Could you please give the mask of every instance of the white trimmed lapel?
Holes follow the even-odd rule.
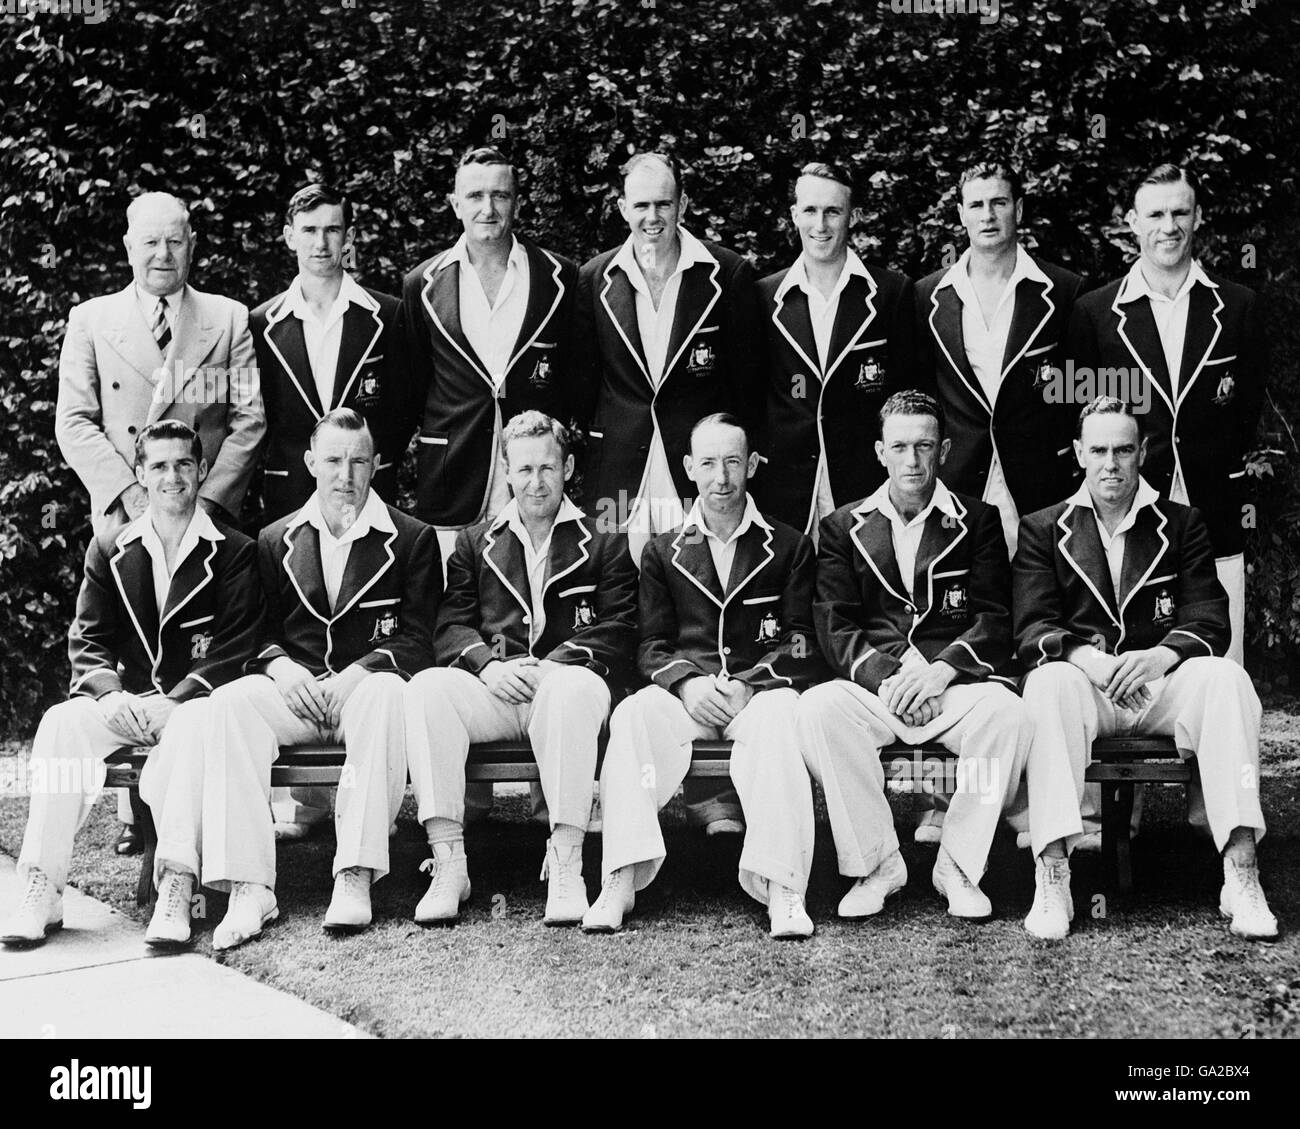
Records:
[[[1215,304],[1210,313],[1214,328],[1209,340],[1201,352],[1189,377],[1185,380],[1180,377],[1178,393],[1176,399],[1179,407],[1204,368],[1222,332],[1222,325],[1219,315],[1225,304],[1218,289],[1195,285],[1189,295],[1188,320],[1180,372],[1186,372],[1197,343],[1194,338],[1199,336],[1198,329],[1204,322],[1203,318],[1198,316],[1199,311],[1193,308],[1197,304],[1198,290],[1211,289]]]
[[[821,368],[819,363],[806,352],[802,344],[789,330],[782,319],[782,315],[785,310],[786,296],[798,288],[793,287],[788,291],[777,294],[771,319],[786,340],[813,373],[821,375]],[[811,334],[811,324],[808,330]]]
[[[874,302],[878,287],[870,268],[866,268],[868,273],[866,278],[867,292],[864,299],[866,310],[855,331],[838,355],[829,361],[825,376],[827,382],[851,351],[858,343],[872,325],[877,314]],[[836,316],[836,325],[832,327],[832,341],[834,338],[834,330],[844,318],[853,316],[851,310],[846,309],[846,300],[857,276],[853,277],[849,281],[841,295]]]
[[[715,567],[703,533],[694,527],[683,526],[672,543],[673,551],[671,565],[684,576],[720,610],[725,606],[725,600]],[[708,571],[704,573],[705,580],[699,575],[699,571],[689,568],[681,560],[683,551],[688,548],[702,549],[702,559],[695,562],[702,571],[706,566]],[[688,530],[694,529],[694,537],[688,540]],[[713,588],[705,581],[711,579]]]
[[[1045,285],[1035,279],[1022,279],[1020,285],[1026,285],[1040,288],[1041,292],[1038,298],[1046,304],[1046,309],[1036,326],[1029,332],[1020,348],[1012,355],[1011,350],[1016,337],[1017,323],[1022,310],[1019,293],[1015,295],[1011,329],[1008,335],[1006,350],[1008,355],[1004,357],[999,381],[1004,381],[1007,375],[1032,346],[1051,318],[1056,308],[1050,296],[1053,284],[1049,276]]]
[[[696,263],[683,273],[679,289],[671,337],[677,340],[677,349],[665,363],[661,385],[666,382],[691,341],[705,321],[722,294],[721,285],[716,281],[721,269],[721,263],[714,258],[706,282],[712,291],[701,312],[689,330],[677,337],[678,325],[684,325],[683,312],[685,308],[684,301],[690,298],[689,287],[694,283],[691,275],[706,264]]]
[[[1122,281],[1110,309],[1118,316],[1117,334],[1130,354],[1146,376],[1149,382],[1169,408],[1171,415],[1175,414],[1175,406],[1170,397],[1169,389],[1157,377],[1156,373],[1144,359],[1131,338],[1126,324],[1129,320],[1128,307],[1129,303],[1121,304],[1119,299],[1126,287]],[[1151,318],[1149,299],[1139,299],[1147,303],[1147,317]],[[1156,361],[1164,371],[1163,352]],[[1157,352],[1159,352],[1159,339],[1156,333]],[[1165,372],[1166,381],[1169,375]]]
[[[136,601],[145,602],[145,614],[152,608],[155,613],[153,623],[156,618],[156,597],[151,605],[145,599],[143,583],[137,584],[134,591],[129,593],[119,566],[133,545],[146,558],[141,567],[149,579],[149,595],[152,599],[152,571],[148,561],[149,554],[137,539],[117,547],[118,551],[109,559],[109,567],[114,577],[119,595],[136,632],[155,671],[159,656],[137,613]]]
[[[328,611],[328,599],[325,589],[319,549],[319,535],[308,521],[298,526],[286,529],[283,539],[286,549],[282,562],[282,566],[303,606],[316,618],[328,627],[331,621]],[[298,553],[298,543],[304,536],[307,542],[302,552]],[[313,601],[312,595],[318,596],[319,606]],[[298,563],[295,554],[303,560]]]
[[[575,519],[573,523],[579,528],[579,539],[576,547],[577,555],[573,561],[559,570],[552,573],[544,582],[542,596],[543,602],[550,586],[582,566],[590,557],[590,553],[587,547],[593,536],[586,524],[586,517]],[[555,532],[562,532],[562,528],[558,530],[553,529],[551,545],[553,554],[556,545],[555,538]]]
[[[905,605],[913,605],[913,600],[900,591],[886,578],[884,567],[873,557],[868,545],[862,538],[862,532],[872,514],[885,525],[884,535],[886,543],[890,545],[889,560],[893,566],[892,571],[894,578],[898,579],[900,588],[903,587],[901,576],[892,548],[892,539],[889,535],[888,519],[876,509],[866,511],[854,510],[855,523],[850,530],[849,535],[857,550],[882,586],[899,601]]]
[[[461,330],[458,317],[460,263],[452,263],[441,272],[439,266],[450,250],[433,261],[424,273],[425,285],[421,292],[421,301],[433,324],[462,358],[484,381],[496,396],[496,387],[490,375]],[[441,306],[449,319],[455,318],[455,334],[450,330],[437,310]],[[444,274],[445,278],[435,276]]]
[[[1100,537],[1095,528],[1095,516],[1089,508],[1070,503],[1056,522],[1063,534],[1058,538],[1058,546],[1063,557],[1081,579],[1116,627],[1123,633],[1122,618],[1114,601],[1106,599],[1095,580],[1084,566],[1069,551],[1068,544],[1075,532],[1071,523],[1075,520],[1094,521],[1092,536],[1097,538],[1097,545],[1100,549]],[[1104,551],[1097,558],[1096,562],[1102,570],[1106,569]]]
[[[531,617],[532,608],[529,600],[525,599],[518,589],[498,563],[492,553],[498,543],[496,536],[497,529],[490,524],[485,533],[484,559],[503,585],[512,595],[526,616]],[[507,535],[502,539],[503,543],[513,540],[513,536],[508,527],[503,525],[500,530]],[[522,546],[511,546],[517,549],[522,558]]]
[[[536,247],[538,258],[533,257],[534,244],[524,243],[524,250],[530,261],[530,307],[535,296],[541,292],[541,280],[537,279],[534,268],[543,260],[551,265],[551,279],[555,292],[549,308],[537,323],[531,335],[524,339],[524,334],[527,324],[527,315],[520,331],[520,340],[506,367],[507,376],[521,357],[528,351],[549,323],[565,297],[565,288],[562,282],[562,267],[559,260],[544,248]]]
[[[616,284],[615,273],[617,255],[611,259],[604,272],[605,285],[600,294],[601,304],[624,345],[636,363],[648,385],[654,390],[654,382],[649,372],[647,362],[639,346],[630,339],[623,320],[609,302],[609,294]],[[637,325],[635,307],[635,293],[625,273],[620,288],[620,305],[624,296],[621,290],[625,290],[631,295],[627,299],[629,310],[630,329],[636,330]],[[665,378],[668,371],[666,367],[664,373]]]
[[[339,382],[341,371],[335,369],[333,402],[327,410],[345,403],[361,369],[382,334],[384,326],[378,309],[362,307],[352,302],[344,315],[341,336],[338,365],[342,367],[349,352],[349,347],[355,339],[349,340],[349,317],[355,307],[364,312],[373,324],[373,331],[361,351],[351,372],[343,382],[340,391]],[[353,325],[361,323],[361,319],[352,318]],[[363,332],[370,330],[370,325],[364,325]]]
[[[969,363],[963,352],[960,363],[949,350],[946,336],[935,320],[942,314],[945,323],[955,335],[955,341],[963,341],[961,326],[961,302],[952,286],[937,286],[931,296],[931,310],[928,321],[932,336],[949,365],[970,393],[973,399],[991,416],[992,407],[970,368]],[[945,306],[941,308],[940,300],[945,291],[952,293]]]
[[[295,332],[300,340],[302,333],[300,324],[296,329],[291,323],[296,320],[289,313],[288,290],[277,299],[277,303],[268,312],[267,322],[263,335],[265,340],[314,419],[319,420],[323,414],[313,379],[305,386],[297,369],[281,348],[282,343],[300,358],[304,367],[309,368],[303,339],[301,353],[297,347],[299,342],[292,337]],[[277,340],[277,331],[285,336],[283,342]]]

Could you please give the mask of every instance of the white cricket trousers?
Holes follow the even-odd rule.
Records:
[[[275,843],[270,801],[271,767],[283,745],[341,742],[347,748],[335,805],[337,847],[332,874],[350,867],[369,867],[378,881],[389,869],[389,827],[398,814],[407,783],[402,677],[389,671],[367,674],[344,704],[338,730],[327,730],[291,714],[274,682],[265,675],[246,676],[219,688],[201,704],[204,709],[181,757],[152,775],[147,766],[140,790],[153,810],[158,833],[156,874],[165,861],[201,877],[203,884],[225,890],[233,882],[249,882],[275,888]]]
[[[879,751],[896,740],[913,746],[933,740],[958,756],[948,810],[943,824],[941,844],[970,881],[977,884],[983,876],[1000,815],[1014,798],[1029,751],[1032,728],[1022,702],[1009,688],[995,683],[965,683],[951,686],[939,697],[940,714],[924,727],[908,727],[889,712],[877,694],[842,678],[807,689],[798,703],[800,741],[808,768],[824,790],[841,875],[857,878],[869,875],[899,846]]]
[[[746,828],[739,866],[739,881],[745,892],[766,905],[768,881],[805,893],[812,861],[814,824],[811,784],[798,750],[795,717],[799,696],[792,688],[756,692],[738,715],[722,730],[694,722],[679,698],[655,684],[642,689],[616,707],[610,722],[610,737],[601,774],[603,826],[602,878],[623,866],[634,866],[634,889],[641,890],[653,880],[667,855],[657,812],[672,799],[690,767],[693,739],[731,739],[730,774],[743,810]]]
[[[29,867],[38,867],[61,892],[65,885],[75,836],[102,791],[107,769],[103,762],[112,752],[134,743],[109,727],[98,701],[81,695],[51,707],[42,718],[36,733],[28,766],[29,815],[17,865],[18,877],[25,882]],[[174,742],[183,725],[184,705],[177,707],[164,730],[160,746],[149,753],[150,763],[160,756],[174,755]]]
[[[531,703],[515,705],[496,697],[479,678],[460,668],[430,668],[416,674],[405,688],[408,761],[420,822],[440,817],[465,823],[465,764],[471,743],[528,738],[537,764],[552,828],[561,823],[586,830],[590,814],[600,731],[609,713],[610,692],[603,678],[584,666],[566,665],[545,674]]]
[[[1036,727],[1027,768],[1030,839],[1035,856],[1056,840],[1066,839],[1068,850],[1083,830],[1079,812],[1084,792],[1084,776],[1095,738],[1114,736],[1173,736],[1181,757],[1197,759],[1209,827],[1220,852],[1235,827],[1251,827],[1261,839],[1265,829],[1259,798],[1258,744],[1262,707],[1248,675],[1237,663],[1222,657],[1196,657],[1180,663],[1168,676],[1149,685],[1153,698],[1140,712],[1115,707],[1076,666],[1059,660],[1031,670],[1024,687],[1024,700]]]

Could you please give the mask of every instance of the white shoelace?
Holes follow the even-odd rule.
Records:
[[[570,847],[568,860],[560,861],[559,849],[548,843],[548,848],[543,862],[540,879],[547,880],[552,872],[550,861],[553,853],[555,857],[555,877],[560,895],[566,897],[572,894],[575,881],[580,870],[580,857],[575,860],[576,849]]]
[[[19,908],[20,912],[42,910],[48,905],[50,885],[48,877],[41,871],[32,868],[28,876],[28,881],[23,900]]]
[[[162,892],[165,898],[164,911],[164,916],[170,918],[188,918],[190,902],[183,876],[169,871],[164,880]]]
[[[430,874],[433,891],[441,893],[450,890],[454,878],[453,867],[444,864],[451,863],[453,856],[449,856],[441,861],[435,856],[427,858],[420,863],[418,870],[422,873]]]

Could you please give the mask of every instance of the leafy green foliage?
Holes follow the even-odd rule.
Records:
[[[919,277],[963,245],[954,210],[956,172],[984,146],[1006,151],[1028,173],[1028,242],[1098,284],[1122,271],[1130,245],[1121,219],[1134,173],[1161,159],[1195,162],[1207,190],[1203,257],[1216,268],[1262,291],[1275,316],[1273,394],[1258,444],[1267,467],[1257,517],[1249,635],[1258,656],[1280,665],[1300,650],[1300,456],[1286,420],[1295,418],[1300,342],[1295,294],[1300,228],[1296,220],[1296,22],[1287,1],[1096,0],[1086,5],[1004,6],[995,25],[974,17],[894,14],[889,6],[815,0],[688,3],[684,0],[383,0],[377,3],[107,3],[102,23],[49,14],[0,20],[0,72],[10,79],[0,118],[0,490],[0,729],[30,725],[65,688],[64,642],[87,530],[85,494],[52,440],[58,351],[69,306],[128,281],[120,240],[125,203],[140,189],[168,189],[192,202],[199,239],[193,282],[254,304],[284,287],[293,265],[279,237],[284,201],[312,176],[340,184],[360,206],[357,273],[365,284],[396,291],[403,273],[456,234],[445,200],[458,154],[470,144],[496,142],[525,170],[523,223],[537,239],[580,260],[620,238],[614,173],[632,149],[667,146],[685,160],[693,230],[750,254],[764,271],[790,260],[794,243],[786,206],[792,170],[814,157],[849,162],[862,177],[860,251]],[[1243,267],[1244,244],[1255,246],[1255,266]]]

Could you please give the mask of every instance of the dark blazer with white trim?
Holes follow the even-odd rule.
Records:
[[[1120,591],[1115,593],[1093,510],[1072,498],[1020,519],[1018,550],[1013,563],[1015,632],[1020,658],[1028,669],[1065,657],[1075,645],[1091,644],[1112,654],[1164,645],[1184,658],[1225,655],[1230,637],[1227,596],[1218,580],[1208,531],[1197,510],[1162,498],[1142,509],[1126,536]]]
[[[450,248],[421,263],[404,278],[402,298],[412,401],[409,416],[418,428],[416,517],[438,526],[466,525],[479,517],[487,486],[491,464],[498,454],[492,442],[497,394],[490,375],[464,335],[459,314],[459,263],[441,264],[452,253]],[[529,292],[525,316],[499,394],[503,424],[520,412],[535,408],[567,424],[574,415],[573,397],[572,320],[578,267],[572,262],[517,236],[529,262]]]
[[[1151,409],[1143,421],[1149,444],[1142,474],[1163,497],[1170,491],[1176,462],[1181,463],[1188,498],[1204,518],[1217,557],[1242,553],[1245,540],[1242,506],[1249,500],[1244,457],[1252,448],[1265,396],[1268,336],[1254,291],[1206,271],[1214,287],[1192,286],[1177,400],[1173,396],[1169,373],[1148,298],[1119,303],[1122,278],[1079,298],[1069,325],[1067,351],[1077,367],[1139,369],[1150,386]]]
[[[819,641],[835,674],[876,693],[881,682],[898,671],[909,647],[914,646],[927,661],[944,660],[958,671],[955,683],[995,680],[1014,687],[1019,673],[1012,656],[1011,582],[1006,541],[997,507],[955,492],[956,518],[935,507],[926,518],[915,564],[912,599],[906,594],[895,555],[889,518],[865,500],[839,509],[821,521],[815,617]]]
[[[330,609],[324,582],[317,529],[308,521],[289,529],[294,515],[287,515],[260,531],[258,542],[258,562],[267,604],[266,628],[255,660],[249,663],[249,672],[261,672],[274,657],[286,656],[318,675],[339,673],[354,662],[373,672],[391,671],[407,677],[433,664],[432,631],[444,583],[436,530],[388,506],[396,533],[373,529],[352,544],[333,613]]]
[[[312,494],[315,485],[303,459],[314,425],[329,409],[351,408],[366,418],[376,442],[379,466],[370,486],[387,502],[395,499],[398,467],[411,433],[402,423],[409,410],[408,369],[404,356],[405,342],[400,323],[400,301],[391,295],[364,288],[380,307],[376,312],[352,302],[345,313],[331,405],[322,405],[308,359],[301,321],[289,313],[287,290],[257,307],[250,317],[267,419],[267,433],[263,462],[263,525],[300,508]]]
[[[619,246],[590,259],[579,271],[576,330],[581,388],[578,419],[588,434],[583,498],[588,509],[598,506],[601,499],[625,500],[622,515],[638,493],[657,419],[674,483],[682,499],[697,493],[683,466],[692,427],[702,417],[717,412],[732,412],[752,428],[760,417],[763,375],[758,354],[762,344],[761,319],[753,270],[743,257],[712,242],[701,241],[718,264],[696,263],[682,275],[662,382],[654,388],[642,350],[634,290],[625,272],[614,264]]]
[[[457,666],[476,674],[491,661],[528,655],[570,665],[583,665],[616,684],[626,684],[631,677],[637,627],[637,577],[624,534],[597,530],[593,519],[585,516],[557,523],[552,533],[543,599],[545,625],[539,638],[529,645],[532,602],[523,547],[502,517],[461,531],[448,566],[447,591],[439,609],[434,642],[438,665]]]
[[[1049,401],[1045,395],[1053,374],[1050,369],[1063,370],[1067,322],[1083,283],[1081,276],[1037,257],[1033,261],[1049,280],[1046,286],[1036,279],[1024,278],[1017,285],[1012,322],[1002,361],[1002,380],[992,412],[967,356],[962,329],[962,302],[951,286],[939,287],[948,269],[934,272],[917,283],[917,310],[925,359],[920,372],[920,386],[938,398],[944,408],[951,448],[943,467],[943,480],[955,491],[981,498],[988,483],[995,443],[1009,492],[1020,515],[1045,507],[1069,493],[1079,478],[1072,445],[1080,405]]]
[[[816,558],[809,538],[781,522],[771,522],[768,529],[755,522],[737,540],[728,586],[722,589],[706,538],[689,523],[649,540],[642,557],[639,589],[640,639],[637,660],[641,675],[670,692],[687,677],[723,672],[749,685],[754,692],[789,687],[799,691],[826,677],[811,618]]]
[[[245,662],[255,651],[264,606],[256,569],[256,551],[252,539],[214,520],[223,540],[202,539],[175,569],[161,619],[157,611],[151,557],[139,538],[118,545],[123,528],[94,538],[87,548],[83,581],[78,594],[76,616],[68,636],[71,671],[70,694],[98,698],[117,689],[139,694],[158,692],[180,701],[209,694],[214,687],[239,677]]]
[[[873,451],[879,435],[878,410],[891,393],[918,385],[914,287],[909,277],[878,265],[863,263],[871,278],[851,277],[840,297],[828,352],[827,373],[823,382],[805,292],[794,286],[778,300],[777,292],[790,268],[765,277],[758,284],[766,332],[767,354],[765,415],[755,442],[764,460],[751,486],[762,511],[809,534],[816,518],[813,495],[820,452],[825,449],[832,496],[837,499],[858,499],[870,493],[886,475]]]

